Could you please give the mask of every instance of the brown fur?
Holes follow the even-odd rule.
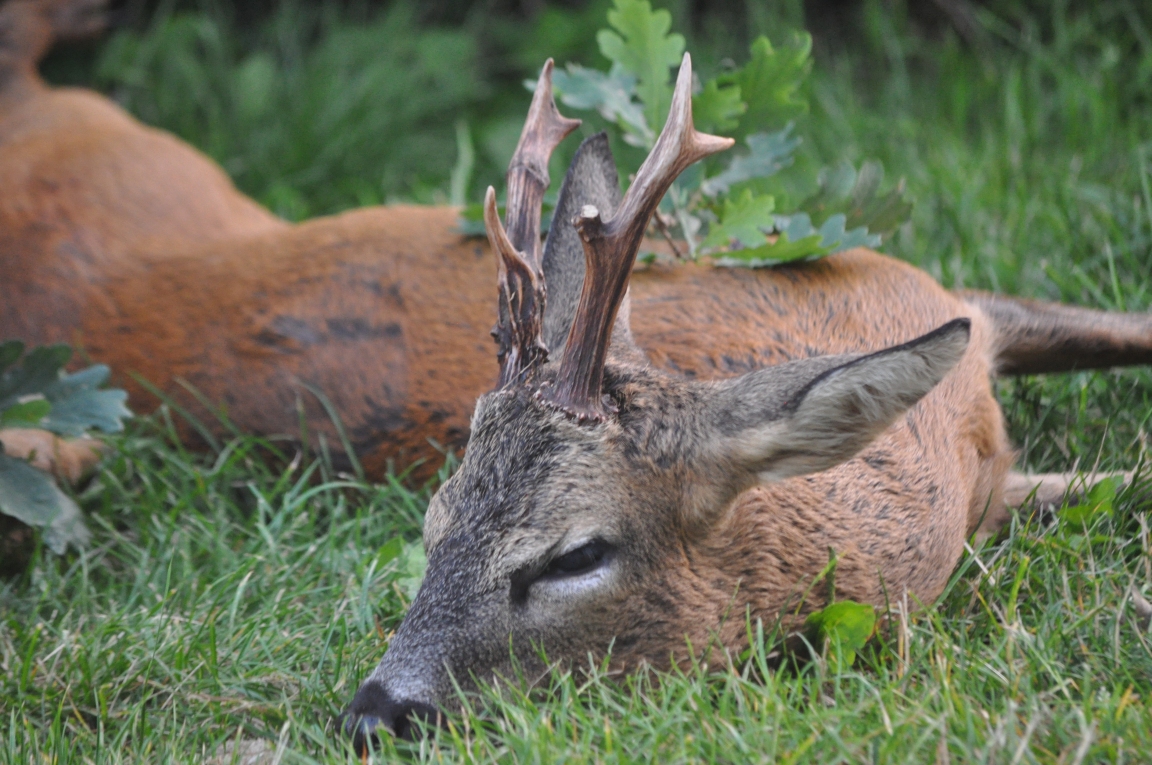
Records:
[[[219,433],[224,432],[179,384],[184,379],[225,410],[243,431],[267,434],[298,433],[297,399],[302,396],[310,429],[336,440],[325,413],[296,382],[315,384],[334,401],[370,474],[379,477],[389,464],[428,459],[426,475],[439,459],[428,439],[451,449],[464,446],[473,402],[498,375],[487,332],[494,320],[495,265],[485,243],[455,234],[455,211],[447,208],[377,207],[290,226],[241,195],[211,160],[164,132],[142,126],[111,102],[87,90],[46,88],[32,66],[51,39],[52,30],[36,24],[38,9],[61,4],[22,2],[4,4],[1,12],[22,22],[25,47],[0,84],[0,337],[77,344],[90,359],[109,364],[141,410],[154,400],[134,378],[139,375],[200,414]],[[694,378],[722,377],[792,358],[888,346],[931,328],[930,317],[971,313],[919,271],[874,254],[857,250],[808,266],[769,271],[717,270],[707,266],[655,267],[637,272],[632,285],[636,340],[657,366]],[[890,302],[877,302],[880,293],[901,296]]]

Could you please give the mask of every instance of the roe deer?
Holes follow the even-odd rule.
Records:
[[[836,596],[881,606],[888,597],[930,603],[942,592],[970,534],[994,532],[1010,506],[1038,487],[1043,499],[1059,499],[1066,486],[1060,477],[1011,474],[1014,457],[990,383],[992,375],[1152,362],[1152,320],[971,293],[951,294],[918,269],[859,249],[814,262],[758,271],[680,268],[667,277],[684,285],[683,292],[659,294],[628,286],[638,245],[649,218],[674,179],[691,163],[732,142],[692,128],[690,58],[684,55],[667,124],[623,199],[604,136],[586,139],[567,173],[542,256],[537,228],[549,152],[574,126],[554,109],[546,67],[508,174],[507,230],[499,221],[491,188],[486,199],[486,225],[500,264],[500,385],[477,400],[464,461],[431,500],[423,532],[428,564],[424,583],[379,665],[361,686],[346,712],[345,727],[360,748],[381,729],[408,736],[414,719],[435,717],[477,679],[516,676],[510,649],[528,678],[545,669],[542,660],[580,661],[607,654],[617,670],[686,660],[690,647],[718,643],[738,651],[746,640],[746,617],[791,627],[827,602],[819,587],[800,604],[801,594],[836,551]],[[683,362],[713,343],[715,369]],[[629,325],[655,310],[667,318],[640,334]]]

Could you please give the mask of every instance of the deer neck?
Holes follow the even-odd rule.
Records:
[[[9,114],[26,102],[46,92],[48,88],[35,68],[29,64],[17,65],[5,68],[0,61],[0,119]]]

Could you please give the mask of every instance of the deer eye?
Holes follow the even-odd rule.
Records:
[[[612,548],[608,543],[601,539],[595,539],[583,545],[551,560],[540,575],[540,579],[551,578],[558,578],[575,576],[589,572],[596,568],[605,560]]]

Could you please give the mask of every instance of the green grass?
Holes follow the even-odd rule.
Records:
[[[25,576],[0,587],[0,763],[199,762],[235,737],[266,739],[289,762],[353,762],[334,719],[381,654],[407,603],[404,557],[393,558],[394,539],[417,540],[426,494],[389,484],[366,486],[303,458],[293,468],[266,457],[281,446],[243,437],[210,455],[184,452],[162,415],[137,423],[80,499],[96,533],[92,550],[60,560],[43,551]],[[557,675],[527,696],[513,689],[489,693],[434,740],[382,753],[418,761],[587,762],[1152,762],[1152,633],[1137,624],[1129,588],[1152,594],[1152,501],[1144,480],[1083,526],[1019,522],[1004,539],[966,555],[942,601],[863,653],[852,671],[834,675],[819,661],[770,672],[764,665],[777,647],[769,635],[746,662],[617,681],[598,672]],[[1152,25],[1136,4],[1113,0],[1082,9],[1029,10],[1019,3],[981,17],[983,47],[975,53],[953,37],[915,30],[904,13],[868,3],[845,48],[818,58],[811,85],[812,112],[799,130],[807,139],[788,193],[800,195],[820,164],[877,156],[918,202],[912,219],[884,249],[926,269],[947,285],[986,288],[1110,309],[1147,310],[1152,299]],[[204,15],[162,20],[153,29],[109,41],[100,49],[101,82],[145,119],[175,130],[222,161],[243,188],[287,216],[298,217],[391,198],[447,199],[460,115],[479,149],[469,193],[499,176],[524,111],[518,83],[538,51],[508,45],[515,23],[428,30],[403,8],[356,28],[337,16],[293,24],[288,10],[248,37]],[[1132,468],[1140,462],[1152,408],[1152,379],[1146,369],[1008,380],[998,386],[1011,432],[1029,469]],[[689,43],[705,69],[757,31],[750,10],[748,28],[701,23]],[[588,52],[586,13],[552,9],[537,23],[566,58]],[[389,100],[442,76],[450,98],[443,104],[419,96],[399,111]],[[452,55],[476,55],[476,69],[444,71],[437,49],[464,40]],[[256,111],[248,88],[266,87],[270,104]],[[381,41],[398,24],[406,38],[391,49]],[[323,86],[339,71],[347,88]]]
[[[369,486],[330,475],[321,463],[271,471],[265,458],[272,445],[242,437],[213,455],[187,455],[157,420],[139,423],[82,498],[95,526],[97,543],[82,556],[40,558],[25,577],[0,589],[0,707],[7,729],[0,741],[0,762],[199,762],[235,735],[285,742],[285,762],[347,762],[351,758],[334,729],[334,718],[379,656],[406,603],[402,559],[379,554],[396,537],[417,538],[424,497],[393,485]],[[1125,595],[1130,585],[1152,582],[1147,488],[1122,494],[1113,515],[1096,517],[1086,531],[1067,523],[1015,526],[1005,540],[967,556],[937,609],[899,625],[887,641],[876,641],[850,672],[831,675],[819,661],[772,672],[764,667],[775,642],[764,640],[746,663],[617,682],[599,672],[558,675],[534,693],[493,692],[433,742],[400,750],[417,761],[468,759],[510,761],[696,761],[931,761],[943,745],[960,761],[1010,761],[1019,749],[1024,762],[1070,761],[1083,745],[1089,761],[1145,761],[1152,748],[1152,718],[1145,701],[1152,688],[1152,634],[1141,634]]]
[[[139,423],[82,498],[96,528],[94,548],[70,559],[41,558],[25,577],[0,589],[0,712],[7,726],[0,743],[0,762],[200,762],[233,736],[284,741],[286,762],[347,762],[353,759],[334,730],[335,718],[381,653],[406,604],[401,557],[380,563],[393,538],[417,536],[424,497],[392,485],[368,486],[329,475],[318,484],[308,478],[324,464],[274,471],[265,466],[269,445],[252,438],[237,439],[215,455],[188,455],[156,421]],[[1145,761],[1152,746],[1152,718],[1145,700],[1152,689],[1152,636],[1138,628],[1126,594],[1130,586],[1152,581],[1147,488],[1120,496],[1114,515],[1093,518],[1087,531],[1069,524],[1016,526],[1004,541],[968,555],[936,609],[897,626],[907,634],[875,642],[850,672],[831,675],[819,661],[772,672],[764,666],[775,641],[764,640],[746,663],[616,682],[599,672],[558,675],[527,697],[514,690],[490,694],[434,741],[400,750],[416,761],[604,761],[908,761],[931,761],[943,745],[960,761],[1018,761],[1071,762],[1083,746],[1089,761]]]

